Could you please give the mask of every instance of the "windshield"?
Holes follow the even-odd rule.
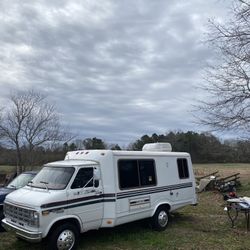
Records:
[[[27,173],[22,173],[11,182],[9,184],[7,187],[8,188],[13,188],[18,189],[26,185],[30,181],[34,178],[35,174]]]
[[[32,181],[32,182],[28,184],[30,186],[45,189],[60,190],[65,188],[66,187],[74,172],[74,168],[72,167],[43,167],[43,168],[36,176]]]

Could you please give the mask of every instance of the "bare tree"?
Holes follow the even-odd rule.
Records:
[[[3,110],[0,125],[0,130],[6,140],[16,149],[17,171],[18,173],[22,172],[24,163],[22,154],[23,148],[27,149],[29,154],[29,164],[32,164],[33,151],[37,147],[49,142],[50,143],[63,140],[66,134],[65,134],[60,126],[59,118],[55,110],[54,106],[46,102],[46,97],[42,94],[31,91],[19,92],[10,96],[10,102],[7,107]]]
[[[209,42],[217,52],[218,58],[217,63],[214,65],[209,67],[207,74],[207,83],[204,88],[210,96],[209,101],[203,101],[199,107],[203,114],[199,118],[201,123],[209,126],[215,129],[222,130],[230,130],[228,129],[242,130],[250,132],[250,58],[250,1],[246,0],[237,0],[232,7],[232,18],[226,23],[222,25],[212,21],[210,28],[210,37]]]

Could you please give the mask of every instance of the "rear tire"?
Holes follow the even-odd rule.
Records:
[[[151,224],[154,230],[158,231],[162,231],[165,230],[168,224],[169,220],[169,213],[168,209],[164,206],[158,207],[155,213],[151,219]]]
[[[77,227],[73,224],[69,223],[64,223],[66,224],[62,224],[52,230],[50,233],[51,234],[48,238],[48,249],[51,250],[75,250],[77,247],[79,240],[79,231]]]

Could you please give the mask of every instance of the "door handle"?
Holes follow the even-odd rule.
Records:
[[[96,196],[100,196],[102,193],[102,191],[96,191],[95,194]]]
[[[173,195],[173,191],[171,189],[170,193],[171,197]]]
[[[83,193],[79,191],[76,192],[74,192],[73,195],[81,195]]]

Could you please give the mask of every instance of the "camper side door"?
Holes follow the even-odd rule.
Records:
[[[156,181],[155,161],[152,159],[119,159],[117,163],[118,175],[118,186],[120,190],[117,196],[117,209],[118,217],[122,217],[123,222],[126,222],[126,215],[129,222],[131,218],[138,219],[145,218],[149,216],[151,212],[151,196],[149,190],[153,189],[156,185],[157,179]]]

